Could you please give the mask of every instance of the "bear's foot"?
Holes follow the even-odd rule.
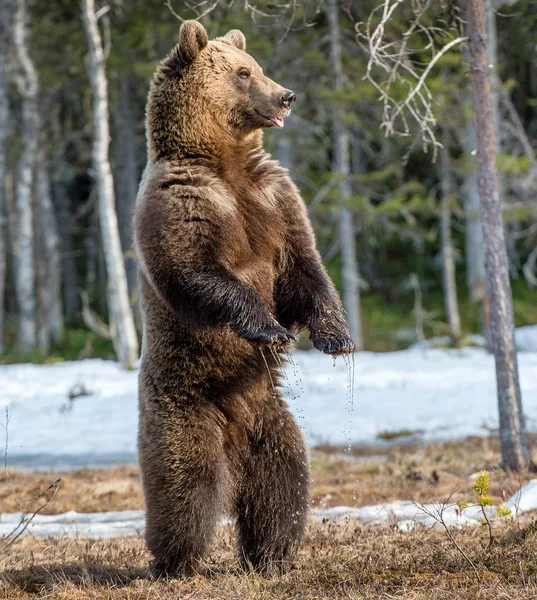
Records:
[[[315,348],[320,351],[327,354],[336,355],[352,354],[355,350],[355,345],[353,340],[348,335],[344,334],[324,332],[319,332],[315,330],[311,332],[310,338]]]
[[[184,562],[178,561],[172,561],[168,559],[154,559],[150,565],[150,573],[154,579],[181,579],[195,577],[200,575],[205,576],[206,574],[206,570],[199,561],[192,561],[192,560]]]

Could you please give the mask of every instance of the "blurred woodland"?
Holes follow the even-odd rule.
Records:
[[[288,168],[306,200],[324,263],[346,297],[346,307],[358,346],[368,350],[396,350],[429,336],[446,336],[454,346],[466,343],[471,333],[487,333],[488,313],[484,281],[484,246],[477,181],[468,50],[462,42],[435,58],[432,45],[450,43],[465,27],[457,6],[449,2],[405,2],[385,27],[384,39],[401,39],[418,11],[429,32],[412,34],[412,68],[420,75],[435,61],[427,75],[437,143],[423,144],[423,131],[412,121],[389,136],[378,90],[367,77],[369,57],[361,35],[379,1],[374,0],[276,5],[263,0],[255,4],[221,1],[191,7],[183,1],[164,3],[160,0],[111,0],[105,7],[95,6],[106,72],[114,201],[130,306],[138,333],[136,269],[131,243],[131,214],[145,160],[144,108],[150,80],[156,65],[176,42],[180,19],[199,16],[212,38],[236,27],[246,34],[248,49],[272,79],[295,91],[299,100],[283,131],[266,131],[266,148]],[[95,107],[95,64],[81,3],[73,0],[1,0],[0,13],[0,362],[57,360],[114,355],[114,319],[109,308],[110,284],[115,280],[110,241],[103,238],[103,206],[99,198],[94,158],[98,126]],[[493,70],[493,111],[500,177],[500,194],[505,226],[516,325],[537,323],[537,221],[536,217],[537,137],[537,3],[527,0],[488,6],[488,51]],[[390,91],[396,101],[409,91],[397,80]]]

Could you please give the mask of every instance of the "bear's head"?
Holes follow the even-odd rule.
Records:
[[[258,137],[261,129],[268,127],[283,127],[285,117],[290,114],[292,105],[296,98],[295,94],[269,79],[255,60],[245,51],[246,41],[242,32],[234,29],[222,37],[209,41],[206,29],[198,21],[187,21],[182,24],[179,34],[179,42],[158,68],[152,83],[147,112],[148,135],[151,152],[158,158],[170,158],[181,156],[207,155],[226,145],[233,146]]]

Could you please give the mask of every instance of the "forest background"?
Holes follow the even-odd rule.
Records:
[[[132,314],[139,335],[135,257],[132,250],[131,215],[145,161],[144,106],[153,69],[176,41],[180,21],[174,13],[201,19],[212,38],[236,27],[246,33],[248,49],[273,79],[297,92],[298,102],[283,131],[266,131],[266,148],[288,168],[306,200],[324,262],[335,281],[357,311],[351,322],[359,348],[377,351],[400,350],[426,337],[445,336],[445,344],[475,343],[474,333],[487,333],[488,313],[484,282],[484,246],[477,185],[469,61],[464,44],[458,44],[436,61],[427,78],[433,101],[438,146],[423,146],[420,132],[412,122],[406,134],[387,135],[378,91],[366,77],[369,58],[361,35],[378,1],[318,4],[219,3],[194,6],[143,0],[114,0],[98,16],[105,54],[110,128],[110,158],[114,183],[116,212]],[[38,1],[5,0],[1,6],[0,160],[0,362],[49,361],[115,356],[108,298],[110,264],[99,219],[102,215],[92,162],[96,138],[87,40],[79,3],[67,0]],[[537,223],[535,212],[537,113],[537,4],[527,0],[500,6],[488,4],[489,58],[493,67],[493,97],[502,205],[517,326],[537,323]],[[409,2],[394,14],[384,36],[399,41],[419,10],[436,44],[444,45],[461,33],[461,17],[455,5],[441,2]],[[412,64],[422,73],[435,55],[427,34],[412,36]],[[342,127],[349,138],[345,153],[350,175],[342,187],[337,150]],[[393,85],[394,98],[404,99],[407,89]],[[339,20],[337,30],[329,13],[334,6]],[[334,67],[334,52],[339,46],[340,70]]]

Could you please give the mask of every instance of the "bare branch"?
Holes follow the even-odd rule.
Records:
[[[104,42],[103,49],[104,59],[107,60],[110,55],[112,45],[111,41],[111,37],[110,20],[108,16],[103,17],[103,30],[104,36],[103,34]]]
[[[110,11],[110,6],[106,5],[105,5],[99,9],[99,10],[95,12],[95,16],[96,20],[98,20],[105,15]]]
[[[530,166],[530,169],[527,177],[523,184],[523,188],[527,191],[534,182],[537,177],[537,159],[533,148],[530,142],[518,113],[508,93],[504,88],[500,86],[500,97],[510,119],[510,129],[519,141]]]
[[[58,490],[63,479],[59,478],[45,490],[41,493],[39,497],[44,497],[46,498],[45,502],[41,505],[27,518],[24,512],[21,516],[21,520],[15,528],[3,538],[4,540],[9,539],[9,541],[0,549],[0,553],[7,551],[24,533],[28,528],[33,520],[40,512],[46,508],[48,504],[52,501]]]
[[[81,289],[79,292],[83,304],[82,313],[83,319],[85,324],[89,330],[106,339],[112,339],[112,333],[109,326],[91,309],[87,292]]]
[[[169,10],[173,15],[176,18],[182,22],[184,22],[185,19],[178,14],[174,9],[171,3],[171,0],[166,0],[166,3],[165,3]]]
[[[6,416],[5,427],[4,469],[10,486],[11,492],[17,503],[21,516],[19,523],[14,527],[12,531],[2,537],[2,541],[9,540],[0,550],[0,553],[4,552],[10,548],[25,532],[35,517],[40,512],[51,502],[59,488],[62,480],[58,479],[35,498],[36,500],[44,496],[47,500],[40,506],[28,517],[23,510],[22,505],[19,499],[12,482],[8,467],[8,452],[9,438],[8,434],[9,424],[9,408],[6,407],[5,412]]]
[[[535,273],[535,265],[537,261],[537,246],[529,253],[527,260],[523,266],[523,273],[525,278],[527,282],[530,287],[537,288],[537,277]]]
[[[435,132],[436,120],[432,110],[433,98],[427,83],[432,70],[443,56],[468,38],[459,36],[446,42],[446,37],[451,37],[449,33],[435,26],[422,25],[421,21],[432,4],[431,0],[418,0],[411,4],[414,14],[407,29],[398,40],[389,39],[386,30],[396,10],[409,3],[404,0],[383,0],[382,4],[372,11],[367,21],[355,24],[356,41],[368,56],[368,64],[363,79],[369,81],[380,94],[379,100],[383,103],[383,116],[381,126],[387,135],[411,136],[410,121],[417,125],[424,152],[432,145],[434,163],[437,156],[437,151],[441,144],[436,138]],[[408,87],[408,91],[402,100],[398,100],[393,96],[395,84]],[[418,44],[419,48],[414,51],[411,47],[411,40],[426,40],[425,46]],[[430,59],[424,62],[423,53],[430,53]],[[380,12],[380,21],[374,26],[374,22]]]

